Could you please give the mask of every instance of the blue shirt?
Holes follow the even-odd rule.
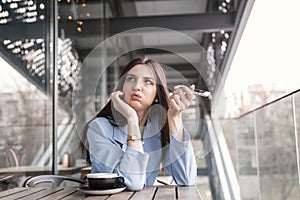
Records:
[[[112,125],[105,117],[99,117],[90,122],[87,133],[89,145],[89,150],[92,167],[91,173],[97,173],[101,172],[110,173],[116,173],[124,177],[126,186],[130,190],[141,190],[146,185],[153,185],[161,167],[164,167],[173,178],[176,184],[181,185],[189,185],[194,184],[197,176],[197,168],[193,149],[190,140],[189,134],[184,129],[184,142],[179,141],[170,133],[170,144],[166,146],[162,149],[161,144],[161,135],[157,119],[148,117],[146,125],[143,133],[144,149],[144,153],[135,150],[127,145],[127,135],[128,130],[127,125],[119,127]]]

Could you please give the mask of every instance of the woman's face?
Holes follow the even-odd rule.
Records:
[[[124,101],[137,111],[144,111],[148,109],[152,104],[156,95],[157,90],[156,86],[156,82],[155,78],[154,73],[150,68],[150,67],[145,64],[138,64],[128,71],[125,80],[123,87],[124,97]]]

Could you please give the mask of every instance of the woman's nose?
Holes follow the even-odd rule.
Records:
[[[137,81],[134,86],[134,90],[138,91],[142,91],[141,90],[143,86],[142,82],[141,81]]]

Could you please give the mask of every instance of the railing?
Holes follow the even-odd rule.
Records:
[[[220,120],[212,119],[207,119],[208,133],[209,136],[204,143],[206,144],[206,150],[209,151],[210,162],[209,166],[210,170],[210,176],[211,188],[213,192],[213,199],[237,200],[241,199],[240,196],[240,188],[236,174],[234,170],[234,167],[226,141],[224,135],[222,128],[222,124]]]
[[[262,199],[300,199],[299,174],[299,149],[298,134],[300,130],[300,90],[296,90],[278,99],[260,107],[237,118],[224,121],[222,129],[226,138],[232,137],[227,139],[227,143],[230,148],[231,157],[233,161],[238,177],[241,199],[253,200]]]

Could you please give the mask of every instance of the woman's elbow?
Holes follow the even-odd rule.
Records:
[[[193,176],[189,176],[179,177],[181,178],[177,177],[175,180],[176,184],[182,186],[186,186],[195,185],[197,177],[197,175],[191,175]]]
[[[195,185],[196,181],[197,180],[186,180],[186,181],[180,184],[177,184],[183,186],[188,186]]]
[[[145,174],[136,174],[132,175],[132,174],[128,176],[125,176],[125,184],[127,189],[133,191],[139,191],[143,189],[145,181]]]

